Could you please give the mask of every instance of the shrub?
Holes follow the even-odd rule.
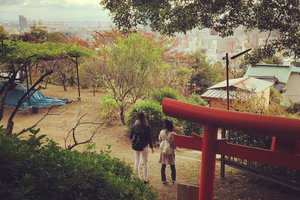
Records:
[[[152,130],[152,139],[155,144],[156,142],[161,129],[165,128],[164,127],[163,121],[165,117],[162,111],[162,107],[161,106],[158,102],[152,100],[148,100],[137,104],[134,104],[129,111],[129,114],[127,119],[126,120],[126,125],[130,128],[135,122],[137,113],[141,111],[145,112],[146,115],[150,126],[151,126]]]
[[[142,181],[134,176],[131,167],[123,161],[116,158],[111,157],[108,151],[102,151],[99,153],[88,151],[83,152],[62,150],[55,142],[49,140],[43,145],[40,141],[44,136],[35,137],[38,131],[32,131],[32,134],[28,140],[21,140],[16,137],[12,137],[4,136],[5,131],[2,127],[0,130],[0,155],[1,159],[0,168],[0,199],[76,199],[86,200],[103,199],[157,199],[157,193],[153,190],[151,186],[144,185]]]
[[[165,87],[163,88],[162,88],[154,90],[151,96],[151,99],[162,104],[163,99],[165,98],[169,98],[173,99],[178,100],[179,96],[177,91],[171,88]]]
[[[203,132],[202,125],[200,125],[200,124],[187,121],[183,121],[182,124],[183,131],[185,135],[190,136],[194,133],[201,135],[202,135]],[[192,94],[186,102],[189,103],[202,106],[206,106],[207,104],[208,103],[199,96],[201,95],[193,94]]]
[[[111,125],[113,121],[116,121],[118,117],[119,109],[119,107],[117,103],[113,98],[111,95],[107,95],[103,97],[101,103],[101,107],[100,118],[104,120],[105,118],[106,120],[106,125]]]

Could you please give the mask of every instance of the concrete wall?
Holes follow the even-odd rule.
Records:
[[[266,109],[269,105],[270,97],[270,87],[269,87],[265,89],[264,90],[257,94],[256,95],[258,98],[263,97],[265,101],[265,103],[264,101],[265,105]]]
[[[299,73],[293,72],[292,72],[287,82],[286,91],[285,95],[284,95],[287,100],[289,99],[294,103],[300,102],[300,77]]]

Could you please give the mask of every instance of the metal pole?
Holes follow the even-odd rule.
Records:
[[[213,200],[214,194],[214,189],[215,167],[216,158],[217,136],[217,128],[209,126],[204,126],[203,128],[203,132],[202,153],[201,170],[200,185],[199,196],[199,200]]]
[[[28,73],[27,66],[25,66],[26,81],[27,92],[29,90],[29,86]],[[29,108],[31,106],[30,103],[31,105],[30,100],[30,93],[28,93],[27,98]]]
[[[228,53],[226,53],[226,83],[227,97],[227,110],[229,110],[229,62]]]
[[[229,60],[228,53],[226,53],[226,58],[225,56],[226,62],[226,85],[227,101],[227,110],[231,109],[230,108],[229,101]],[[223,155],[221,155],[221,178],[225,178],[225,156]],[[225,135],[226,130],[224,129],[222,129],[222,138],[223,138],[227,137]]]
[[[224,179],[225,177],[225,155],[221,155],[221,170],[220,168],[221,172],[221,178]],[[226,137],[225,132],[227,131],[224,129],[222,129],[221,137],[224,138]]]
[[[80,102],[81,101],[80,92],[80,88],[79,75],[78,64],[78,60],[76,59],[78,59],[76,56],[75,60],[76,64],[75,62],[76,65],[77,77],[78,93],[78,101]]]

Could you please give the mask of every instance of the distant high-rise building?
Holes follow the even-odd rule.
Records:
[[[24,15],[19,15],[19,19],[20,29],[22,31],[28,31],[28,25],[26,17],[22,16]]]

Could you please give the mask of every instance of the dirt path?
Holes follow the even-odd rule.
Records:
[[[81,90],[81,102],[74,102],[64,106],[56,107],[51,110],[51,115],[47,116],[38,126],[41,130],[41,134],[45,134],[63,147],[65,146],[65,138],[68,132],[75,124],[79,115],[87,114],[84,121],[99,121],[100,103],[100,97],[105,94],[97,92],[95,98],[90,90]],[[267,183],[253,183],[245,182],[243,175],[227,173],[225,181],[219,178],[220,171],[219,163],[217,163],[216,168],[215,199],[292,199],[300,199],[298,194],[280,187]],[[134,153],[131,147],[130,141],[128,137],[128,129],[117,121],[114,126],[99,129],[93,140],[96,151],[103,149],[107,149],[107,145],[111,145],[111,154],[130,164],[132,167],[134,164]],[[182,149],[177,149],[176,158],[177,182],[183,184],[199,184],[199,178],[201,154],[198,152]],[[159,149],[156,148],[154,153],[149,153],[149,179],[152,186],[159,190],[159,200],[176,199],[177,195],[177,184],[170,184],[163,185],[160,178]],[[15,118],[15,127],[14,132],[19,132],[22,128],[31,126],[39,120],[47,111],[47,109],[40,109],[38,114],[33,114],[29,111],[22,111],[17,114]],[[77,100],[77,88],[68,88],[68,91],[63,91],[63,87],[53,86],[50,85],[47,90],[41,91],[47,96]],[[90,133],[94,130],[94,126],[81,126],[76,130],[78,142],[90,138]],[[5,124],[10,113],[7,109],[1,124]],[[168,166],[166,171],[167,179],[170,180],[170,170]],[[84,149],[84,145],[76,147],[77,151]],[[69,139],[67,145],[72,141]]]

